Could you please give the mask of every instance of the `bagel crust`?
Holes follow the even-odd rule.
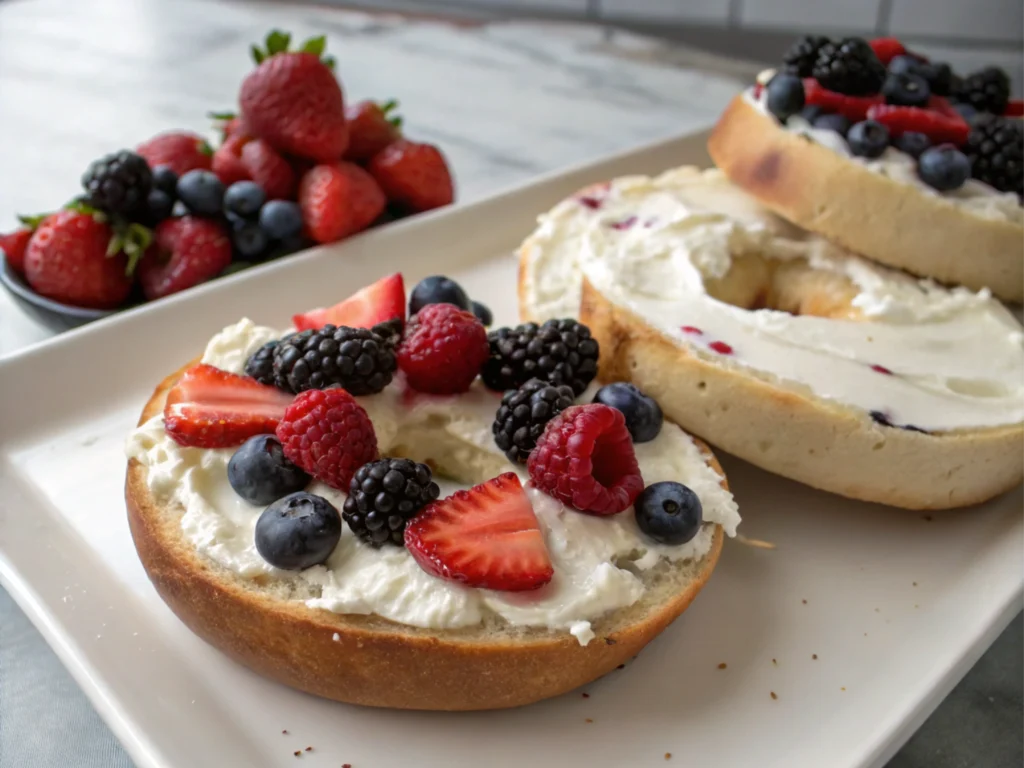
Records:
[[[602,346],[598,377],[603,381],[629,380],[656,399],[669,419],[722,449],[764,469],[820,489],[856,499],[911,509],[944,509],[980,503],[1019,485],[1024,475],[1024,424],[933,434],[877,425],[864,412],[792,390],[734,368],[701,359],[659,332],[631,311],[613,303],[584,278],[580,317]]]
[[[1003,300],[1021,302],[1024,297],[1024,227],[1014,222],[982,218],[948,201],[875,172],[801,135],[786,130],[740,95],[733,99],[713,130],[708,143],[709,154],[730,180],[782,217],[875,261],[945,283],[962,285],[976,291],[986,287]]]
[[[476,710],[514,707],[562,694],[600,677],[632,658],[689,606],[711,574],[721,552],[724,532],[716,525],[711,549],[701,561],[690,564],[682,588],[676,588],[678,579],[635,604],[593,622],[596,637],[584,647],[567,631],[486,626],[452,630],[432,630],[397,624],[375,616],[343,614],[308,608],[302,601],[285,599],[202,558],[181,533],[181,509],[165,508],[149,492],[146,467],[133,458],[128,462],[125,493],[130,530],[142,564],[162,599],[191,630],[229,656],[262,675],[312,694],[357,705],[424,710]],[[139,425],[162,412],[166,394],[185,368],[163,380],[144,408]],[[724,473],[706,445],[697,442],[720,477],[722,487],[728,489]]]

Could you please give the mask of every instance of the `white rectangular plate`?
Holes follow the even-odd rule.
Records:
[[[229,661],[186,630],[160,601],[135,556],[127,527],[122,493],[124,440],[156,382],[200,351],[208,336],[243,315],[280,328],[293,311],[333,302],[383,273],[401,269],[410,284],[429,273],[448,273],[493,307],[499,323],[514,323],[515,247],[532,228],[535,216],[583,184],[627,173],[650,173],[684,163],[706,164],[703,135],[668,140],[532,184],[479,203],[423,216],[210,285],[62,336],[0,362],[0,579],[46,637],[142,768],[182,766],[289,766],[377,768],[416,766],[649,766],[670,764],[720,766],[874,766],[883,764],[961,677],[1020,607],[1022,591],[1021,491],[975,509],[928,515],[857,503],[807,489],[726,457],[724,464],[744,515],[743,533],[778,545],[773,551],[729,543],[710,584],[691,609],[634,661],[584,690],[516,711],[466,714],[418,713],[366,709],[319,700],[269,682]]]

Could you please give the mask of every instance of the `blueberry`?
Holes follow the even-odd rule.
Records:
[[[322,497],[300,491],[281,498],[266,508],[256,523],[254,539],[257,552],[272,566],[288,570],[300,570],[323,563],[331,554],[339,542],[342,524],[341,517],[336,508]]]
[[[889,73],[882,87],[882,94],[888,104],[903,106],[924,107],[928,104],[931,93],[930,88],[925,78],[915,74],[903,73]]]
[[[912,56],[906,55],[900,55],[893,58],[888,65],[888,72],[891,74],[909,74],[920,75],[921,62]]]
[[[635,519],[641,531],[656,542],[669,545],[680,545],[693,539],[699,531],[702,521],[702,506],[699,498],[690,488],[677,482],[666,481],[653,484],[645,488],[635,503]]]
[[[173,198],[164,191],[159,189],[150,189],[147,200],[146,224],[155,225],[171,216],[175,202]]]
[[[301,234],[297,234],[273,244],[267,257],[269,259],[274,259],[289,255],[303,249],[307,245]]]
[[[471,303],[465,291],[455,281],[443,276],[430,276],[419,282],[414,288],[410,296],[409,307],[410,316],[429,304],[448,303],[467,311],[471,311]]]
[[[232,238],[234,248],[238,255],[246,259],[253,259],[262,256],[266,251],[270,241],[266,234],[257,222],[249,221],[233,227]]]
[[[486,328],[493,324],[493,314],[487,306],[480,302],[476,301],[472,301],[472,312]]]
[[[258,184],[252,181],[240,181],[234,183],[225,191],[223,201],[225,212],[234,214],[243,218],[254,218],[258,215],[266,197],[263,188]]]
[[[177,175],[170,166],[162,165],[156,167],[152,172],[152,187],[164,192],[173,200],[176,195],[176,190],[178,179]]]
[[[931,142],[927,135],[917,132],[907,132],[892,140],[892,144],[895,148],[917,158],[927,149],[931,146]]]
[[[815,119],[824,113],[822,107],[815,105],[805,105],[800,111],[799,115],[809,123],[814,123]]]
[[[272,200],[264,204],[259,213],[259,224],[271,239],[282,241],[298,236],[301,232],[303,224],[301,209],[297,203],[281,200]]]
[[[933,188],[940,191],[948,191],[961,187],[971,175],[971,164],[969,159],[961,152],[951,145],[943,145],[925,150],[918,160],[918,174],[921,180]]]
[[[238,495],[253,505],[264,506],[306,487],[310,480],[309,476],[285,457],[281,444],[274,435],[265,434],[252,437],[240,446],[229,461],[227,470],[229,483]]]
[[[815,119],[812,124],[815,128],[833,131],[845,137],[847,134],[852,124],[850,120],[841,114],[832,113],[834,114],[822,114]]]
[[[848,130],[847,139],[851,150],[854,155],[870,158],[875,158],[883,154],[889,143],[889,131],[883,124],[873,120],[866,120],[855,124]]]
[[[805,96],[803,82],[796,74],[780,73],[772,77],[766,88],[767,98],[767,110],[783,123],[790,117],[800,112],[805,103]]]
[[[224,194],[224,185],[215,174],[209,171],[196,169],[185,173],[179,180],[177,186],[178,197],[192,213],[203,216],[214,216],[221,213]]]
[[[960,114],[963,119],[969,123],[973,121],[978,115],[978,110],[972,105],[967,103],[959,102],[952,105],[955,110]]]
[[[625,418],[627,428],[636,444],[653,440],[660,432],[663,421],[663,414],[657,402],[644,394],[635,385],[624,382],[619,382],[602,386],[595,395],[593,402],[603,404],[621,411]]]

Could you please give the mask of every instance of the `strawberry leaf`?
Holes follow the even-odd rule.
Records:
[[[278,53],[287,52],[291,38],[291,34],[277,30],[273,30],[268,35],[266,39],[267,53],[271,56]]]
[[[204,140],[197,145],[198,151],[202,154],[208,156],[212,156],[214,153],[214,151],[210,144]]]
[[[305,41],[300,49],[300,52],[312,54],[318,56],[319,58],[324,51],[326,46],[326,37],[322,35],[317,37],[311,38]]]
[[[129,276],[133,274],[138,263],[152,243],[153,233],[149,228],[137,223],[118,222],[115,226],[115,232],[108,244],[106,255],[109,259],[123,252],[127,258],[125,274]]]
[[[256,45],[254,44],[250,48],[252,57],[257,65],[262,64],[266,57],[265,52]]]
[[[221,112],[211,111],[206,114],[210,118],[217,121],[228,121],[237,117],[236,113],[228,111],[219,111]]]
[[[324,56],[321,60],[324,65],[329,69],[333,71],[336,65],[336,61],[335,57],[331,56]]]
[[[44,214],[30,215],[18,215],[17,220],[27,228],[34,231],[50,214],[45,212]]]

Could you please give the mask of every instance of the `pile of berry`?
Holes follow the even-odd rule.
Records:
[[[598,389],[590,403],[576,404],[595,376],[599,350],[587,327],[570,319],[485,331],[491,313],[448,277],[434,276],[421,281],[410,294],[408,321],[402,275],[387,276],[334,306],[294,316],[295,333],[265,344],[248,358],[244,377],[201,364],[188,369],[168,394],[164,415],[166,434],[182,445],[204,448],[235,448],[227,469],[229,483],[241,498],[264,509],[255,527],[255,545],[262,558],[275,567],[296,571],[326,562],[334,552],[345,524],[354,536],[371,547],[404,546],[427,573],[470,586],[513,591],[535,589],[550,581],[554,571],[531,501],[517,474],[511,472],[442,499],[430,467],[401,456],[381,457],[374,426],[358,398],[382,392],[399,370],[411,391],[448,396],[465,393],[481,375],[485,386],[503,392],[492,428],[496,445],[515,463],[524,464],[533,486],[580,512],[601,516],[618,514],[632,506],[639,529],[660,544],[682,544],[695,537],[703,522],[700,501],[690,489],[676,482],[659,482],[645,488],[633,445],[656,439],[664,421],[658,404],[629,383],[613,383]],[[306,490],[313,479],[348,494],[340,511],[322,496]]]
[[[346,105],[322,36],[305,42],[298,50],[289,50],[291,36],[274,30],[261,48],[252,47],[256,65],[240,86],[238,113],[215,113],[223,138],[216,150],[194,132],[165,132],[131,150],[123,150],[94,161],[82,177],[83,192],[62,211],[37,217],[21,217],[23,227],[0,238],[7,262],[39,295],[74,306],[113,310],[130,302],[160,298],[221,275],[291,253],[313,243],[335,242],[375,225],[452,203],[455,192],[446,160],[436,147],[404,138],[393,100],[382,105],[369,100]]]
[[[767,110],[784,123],[796,115],[817,128],[839,132],[846,140],[853,155],[877,159],[891,146],[915,158],[919,179],[938,191],[956,190],[972,177],[1001,191],[1024,196],[1024,130],[1020,118],[1024,110],[1022,101],[1010,101],[1010,80],[1005,72],[993,66],[961,78],[946,63],[934,62],[905,48],[897,39],[883,38],[867,41],[857,37],[835,41],[817,35],[798,39],[785,55],[783,66],[764,87]]]

